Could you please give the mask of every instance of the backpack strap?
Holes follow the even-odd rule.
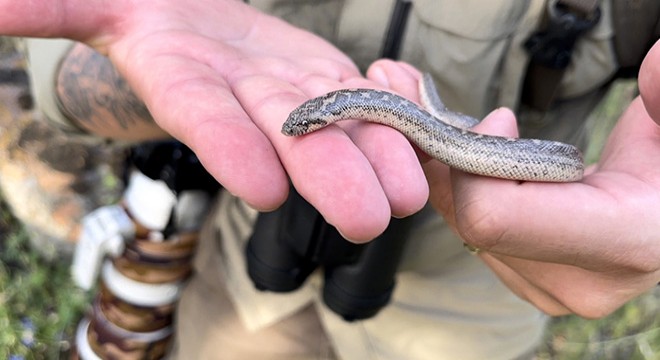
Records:
[[[556,0],[549,2],[547,18],[541,30],[532,35],[525,44],[531,58],[523,89],[522,98],[523,103],[539,110],[547,110],[555,98],[557,90],[565,69],[570,62],[570,54],[576,39],[588,30],[577,27],[562,34],[555,29],[557,24],[565,24],[571,16],[575,16],[578,24],[582,21],[598,21],[600,0]],[[614,34],[613,44],[619,68],[618,77],[636,77],[645,54],[660,37],[660,0],[612,0],[612,7]]]
[[[541,110],[548,110],[556,96],[559,85],[567,67],[570,63],[574,47],[579,38],[594,27],[600,21],[600,0],[556,0],[548,2],[547,12],[539,30],[531,35],[523,45],[530,56],[530,60],[524,82],[521,101],[530,107]]]
[[[412,4],[412,0],[396,0],[391,16],[388,27],[381,50],[381,57],[395,60],[399,58],[401,44]]]

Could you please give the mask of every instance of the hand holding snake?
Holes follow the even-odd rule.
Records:
[[[647,58],[640,74],[640,88],[644,102],[639,98],[634,101],[620,119],[612,133],[598,163],[586,169],[582,181],[566,183],[508,181],[490,177],[478,176],[462,171],[452,171],[439,161],[422,161],[430,188],[430,202],[467,244],[483,249],[478,255],[512,291],[548,314],[557,315],[572,313],[591,318],[607,315],[625,302],[655,286],[660,280],[660,231],[657,208],[660,198],[660,89],[660,68],[653,65],[660,62],[660,43]],[[410,99],[418,97],[417,82],[420,76],[406,65],[386,61],[378,63],[368,75]],[[505,108],[492,113],[474,128],[476,132],[511,137],[517,136],[515,117]],[[379,68],[381,75],[377,76],[374,68]]]

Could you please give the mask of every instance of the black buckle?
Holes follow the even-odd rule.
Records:
[[[584,15],[571,9],[567,6],[556,1],[550,8],[549,15],[549,20],[545,29],[535,32],[524,44],[525,48],[531,56],[531,61],[549,68],[556,69],[564,69],[569,65],[574,46],[579,36],[591,29],[597,24],[601,16],[600,8],[598,8],[591,14]]]

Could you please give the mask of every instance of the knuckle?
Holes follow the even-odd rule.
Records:
[[[507,231],[507,229],[499,211],[488,206],[482,202],[475,201],[464,205],[460,208],[456,209],[456,215],[457,229],[461,237],[468,243],[479,248],[486,250],[491,249],[496,246],[505,235]]]
[[[660,273],[660,251],[658,246],[640,246],[636,242],[635,248],[621,251],[615,254],[610,253],[609,257],[610,261],[609,270],[618,272],[630,274],[635,276],[652,274],[656,273]]]
[[[636,258],[638,259],[633,259],[631,264],[630,262],[626,264],[626,268],[632,273],[645,274],[660,273],[660,264],[658,264],[658,259],[646,259]]]
[[[632,270],[641,273],[645,274],[660,273],[660,247],[655,246],[650,252],[648,248],[643,249],[640,254],[632,259],[633,263],[630,266]]]

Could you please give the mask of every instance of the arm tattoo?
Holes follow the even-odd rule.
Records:
[[[128,131],[140,122],[154,122],[146,107],[130,88],[128,84],[118,72],[107,58],[91,49],[77,44],[62,61],[57,77],[56,88],[60,109],[68,118],[83,128],[90,130],[109,127],[120,128],[124,131]]]

